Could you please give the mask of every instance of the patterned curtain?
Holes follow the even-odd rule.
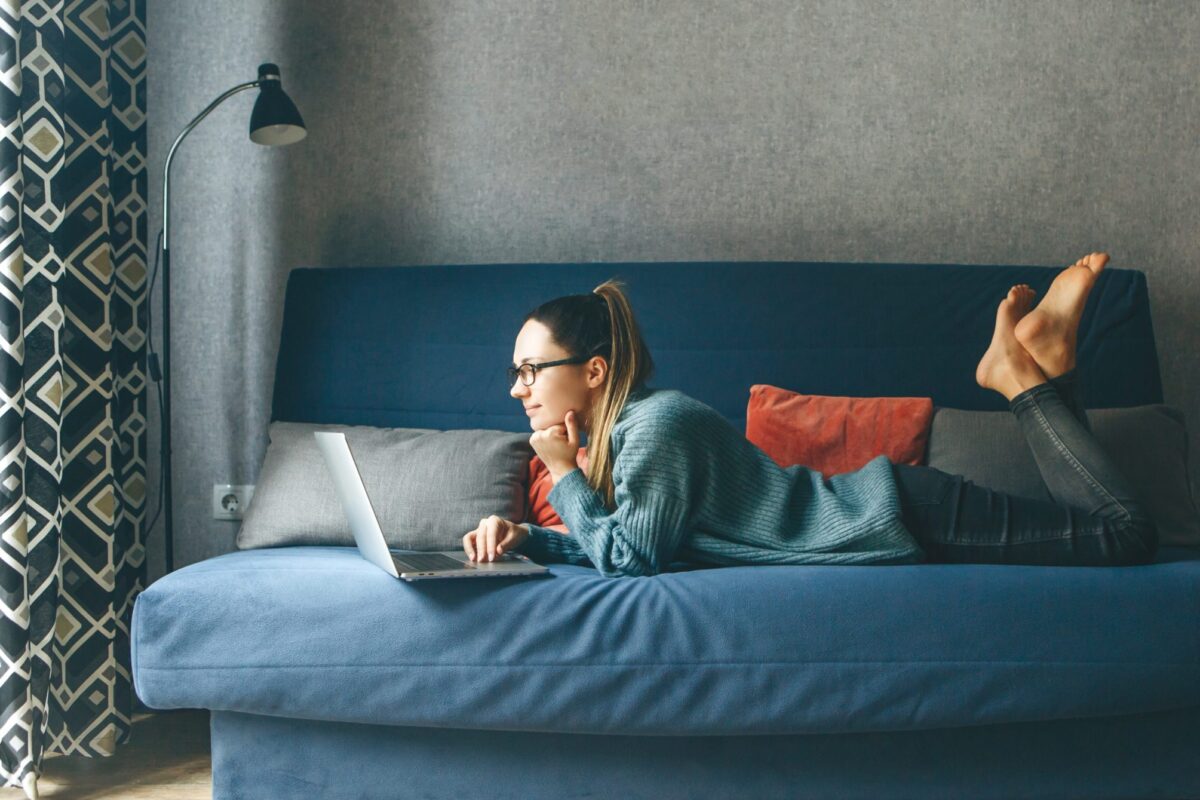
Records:
[[[46,753],[109,757],[129,737],[133,707],[129,632],[132,607],[146,575],[142,536],[146,491],[145,454],[146,185],[145,10],[140,0],[0,0],[0,344],[0,658],[0,764],[5,786],[22,786],[32,798]]]

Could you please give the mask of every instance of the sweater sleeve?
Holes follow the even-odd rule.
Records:
[[[688,488],[704,485],[693,459],[689,458],[685,442],[670,434],[670,427],[626,436],[627,442],[614,459],[614,498],[616,509],[610,514],[598,492],[590,487],[582,470],[577,468],[565,474],[551,490],[547,498],[572,533],[567,538],[605,577],[657,575],[670,564],[686,535],[690,518]]]
[[[587,555],[573,536],[530,523],[525,523],[530,533],[529,537],[516,549],[536,562],[543,564],[556,563],[564,563],[584,565],[591,565]]]

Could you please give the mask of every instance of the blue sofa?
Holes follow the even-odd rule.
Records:
[[[930,798],[1200,797],[1200,551],[1162,547],[1156,564],[1114,568],[968,564],[692,568],[682,563],[654,577],[608,578],[585,566],[552,565],[549,577],[413,583],[398,582],[360,558],[354,548],[305,546],[238,551],[186,566],[154,582],[136,600],[132,626],[134,690],[150,708],[211,708],[214,798]],[[607,277],[623,278],[658,367],[650,385],[678,388],[716,408],[743,431],[750,384],[767,383],[813,394],[931,396],[939,407],[1006,409],[1003,398],[974,384],[974,368],[990,337],[996,304],[1014,282],[1045,291],[1058,269],[1040,267],[774,262],[671,262],[296,269],[289,277],[272,407],[273,420],[453,429],[530,430],[503,377],[523,314],[551,296],[586,292]],[[1078,350],[1086,405],[1099,408],[1163,402],[1144,274],[1111,267],[1101,275],[1085,311]]]

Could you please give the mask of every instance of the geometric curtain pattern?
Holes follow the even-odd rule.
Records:
[[[133,602],[145,584],[146,438],[145,384],[147,259],[146,78],[145,10],[141,0],[0,0],[0,535],[0,766],[5,786],[21,786],[33,797],[46,753],[109,757],[129,737],[133,707],[129,629]]]

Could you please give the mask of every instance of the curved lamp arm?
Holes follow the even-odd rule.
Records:
[[[191,130],[224,100],[239,92],[257,87],[262,84],[264,80],[257,80],[237,85],[222,94],[214,100],[187,125],[174,142],[165,161],[163,185],[163,250],[169,249],[169,191],[170,169],[175,152],[182,141]],[[279,81],[277,76],[273,79]]]

